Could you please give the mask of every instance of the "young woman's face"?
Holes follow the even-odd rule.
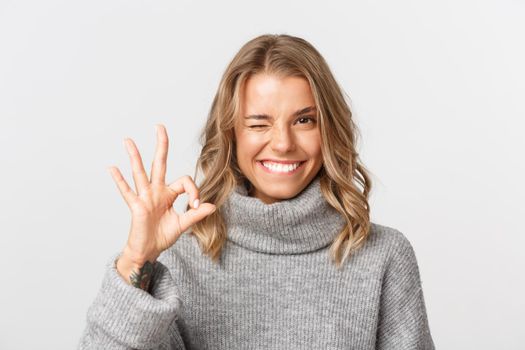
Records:
[[[253,186],[253,191],[250,195],[258,198],[267,204],[294,197],[308,185],[322,167],[321,138],[317,123],[317,112],[314,99],[309,85],[306,79],[298,77],[280,78],[276,76],[261,73],[252,76],[246,82],[241,97],[240,115],[235,124],[236,151],[239,168]]]

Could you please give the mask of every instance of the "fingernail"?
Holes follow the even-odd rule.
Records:
[[[194,202],[194,207],[195,209],[198,208],[199,204],[199,199],[195,199]]]

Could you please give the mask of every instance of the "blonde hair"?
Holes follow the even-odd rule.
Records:
[[[359,132],[352,119],[352,114],[341,90],[324,59],[316,49],[304,39],[284,34],[278,35],[265,34],[246,42],[226,68],[211,106],[206,124],[200,137],[202,149],[196,165],[195,178],[200,169],[203,174],[203,180],[199,186],[199,195],[201,202],[209,202],[215,204],[217,208],[215,212],[190,227],[196,237],[203,253],[209,256],[213,261],[217,262],[226,239],[227,228],[221,213],[221,207],[237,184],[247,183],[238,166],[235,151],[234,125],[240,109],[240,93],[247,78],[258,73],[274,74],[282,77],[289,76],[296,76],[304,78],[308,81],[319,113],[318,121],[322,142],[321,146],[323,159],[320,183],[323,195],[329,204],[345,218],[346,224],[336,237],[330,247],[330,258],[339,269],[353,252],[364,244],[369,233],[370,223],[368,198],[371,188],[371,181],[366,169],[360,162],[355,147]]]

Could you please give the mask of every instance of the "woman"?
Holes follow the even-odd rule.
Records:
[[[116,167],[111,169],[113,178],[132,213],[131,229],[124,250],[109,260],[101,289],[88,311],[87,325],[79,345],[81,349],[247,349],[434,349],[430,334],[418,267],[413,248],[405,236],[395,229],[370,222],[368,199],[371,186],[370,179],[355,150],[356,127],[342,93],[322,56],[305,40],[287,35],[262,35],[245,44],[230,63],[220,83],[202,137],[203,147],[196,167],[204,173],[200,187],[187,175],[166,186],[165,179],[168,139],[166,129],[159,124],[157,131],[158,142],[150,179],[146,174],[137,148],[131,140],[126,140],[136,188],[134,193]],[[191,203],[184,214],[177,214],[171,205],[181,193],[188,193]]]

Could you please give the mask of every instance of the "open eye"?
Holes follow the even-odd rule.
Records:
[[[315,123],[316,121],[316,119],[312,116],[303,116],[296,120],[300,121],[309,120],[310,120],[310,123]],[[300,124],[309,124],[307,123],[301,122]]]

